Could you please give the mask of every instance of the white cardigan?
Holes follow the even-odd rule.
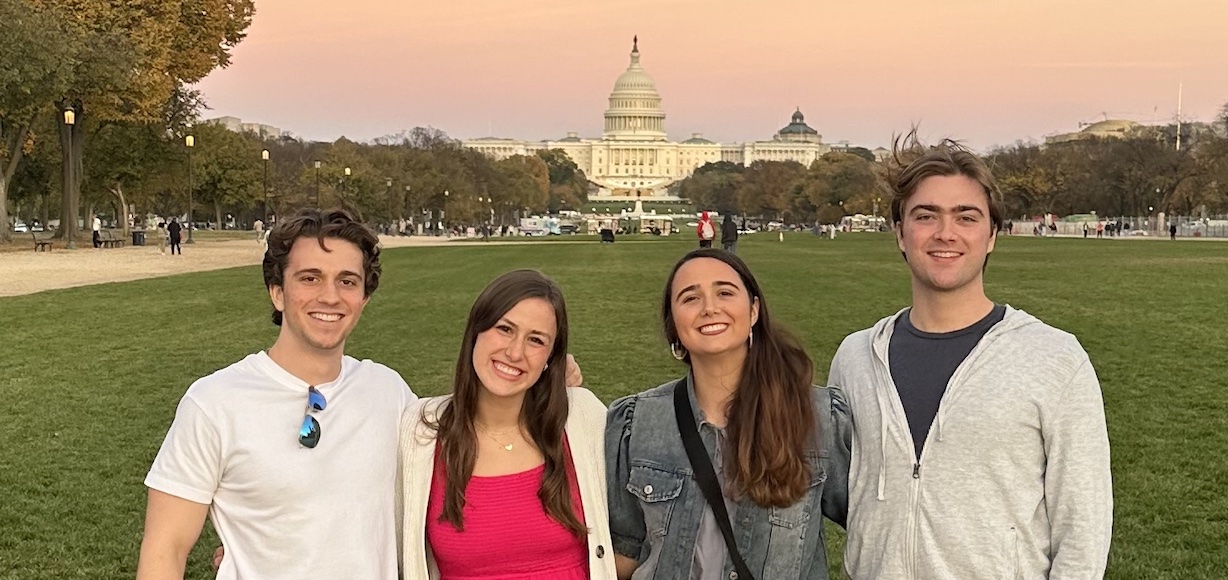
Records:
[[[397,514],[400,556],[402,576],[407,580],[438,579],[440,576],[426,541],[425,528],[436,446],[435,434],[423,424],[424,419],[434,421],[439,411],[451,397],[445,396],[419,400],[406,409],[401,420],[397,490]],[[583,506],[584,521],[589,530],[588,544],[590,576],[592,580],[616,580],[614,554],[609,526],[604,453],[604,431],[607,409],[594,394],[584,388],[568,388],[569,412],[565,426]]]

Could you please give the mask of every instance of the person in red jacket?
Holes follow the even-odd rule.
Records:
[[[699,247],[704,248],[712,247],[713,240],[715,236],[715,227],[708,212],[704,210],[701,214],[699,223],[697,225],[697,232],[699,239]]]

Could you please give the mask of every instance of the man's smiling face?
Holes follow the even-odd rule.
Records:
[[[983,270],[989,253],[994,249],[996,234],[989,208],[989,199],[984,189],[976,180],[962,175],[940,176],[924,178],[905,203],[901,222],[896,225],[897,244],[904,254],[912,273],[914,292],[949,293],[968,289],[972,286],[981,287]]]
[[[364,293],[363,254],[360,248],[351,242],[336,238],[324,238],[323,247],[316,237],[302,237],[295,241],[287,258],[283,286],[272,286],[269,290],[274,307],[283,313],[281,337],[289,340],[297,351],[329,352],[344,348],[345,340],[355,327],[368,300]]]

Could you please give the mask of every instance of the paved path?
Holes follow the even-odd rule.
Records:
[[[0,253],[0,297],[28,294],[47,290],[123,281],[260,264],[264,250],[255,240],[232,240],[228,241],[199,242],[183,246],[183,255],[160,254],[156,246],[131,246],[109,249],[84,248],[72,251],[59,249],[49,253],[28,251]],[[460,239],[415,236],[411,237],[380,236],[382,247],[430,246],[453,245],[460,247],[480,247],[491,245],[562,243],[595,243],[588,242],[492,240],[488,243],[460,243]]]

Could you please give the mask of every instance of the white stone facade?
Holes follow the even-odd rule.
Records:
[[[674,199],[667,191],[669,186],[689,176],[705,163],[724,161],[746,165],[761,160],[799,162],[807,166],[830,150],[818,133],[806,125],[800,110],[794,114],[790,125],[779,131],[772,140],[738,144],[720,144],[703,138],[699,133],[680,143],[668,141],[665,129],[665,116],[655,82],[641,66],[637,41],[633,45],[630,65],[616,80],[605,115],[604,130],[601,139],[584,139],[573,133],[557,141],[533,142],[491,137],[464,141],[463,146],[501,160],[516,155],[531,155],[540,150],[560,149],[568,155],[598,189],[591,200]]]
[[[281,137],[283,131],[279,128],[265,124],[244,122],[239,118],[231,116],[225,116],[203,121],[205,123],[220,125],[233,132],[240,133],[252,133],[264,139],[275,139]]]

